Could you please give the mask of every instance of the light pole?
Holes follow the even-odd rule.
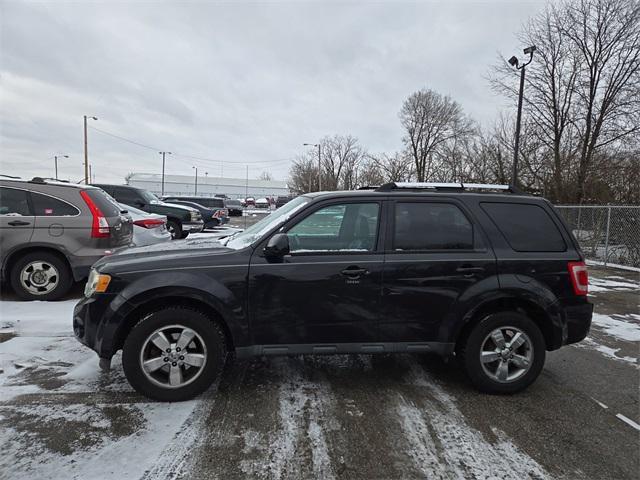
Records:
[[[172,153],[173,152],[163,151],[158,153],[162,155],[162,168],[161,189],[161,196],[164,196],[165,175],[165,155],[171,155]]]
[[[524,54],[528,54],[529,58],[527,62],[520,65],[517,57],[513,56],[508,60],[509,64],[520,70],[520,82],[517,117],[515,137],[514,156],[512,178],[512,184],[515,188],[517,185],[517,169],[519,150],[522,107],[525,75],[526,66],[531,63],[536,48],[535,46],[531,46],[524,49]]]
[[[306,146],[310,146],[317,147],[318,151],[318,191],[321,191],[322,172],[321,165],[321,144],[319,143],[317,144],[305,143],[302,145]]]
[[[54,156],[55,172],[55,179],[58,179],[58,162],[57,164],[58,157],[69,158],[69,156],[67,155],[56,155]]]
[[[84,170],[85,184],[89,184],[89,172],[88,153],[87,130],[87,119],[90,118],[97,122],[98,118],[94,116],[90,116],[84,115],[84,159],[85,159],[84,166]]]
[[[194,195],[197,195],[198,177],[198,168],[194,166],[192,166],[192,169],[195,169],[195,188]]]

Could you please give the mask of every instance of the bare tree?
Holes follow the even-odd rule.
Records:
[[[272,174],[266,171],[264,171],[258,176],[258,180],[269,181],[273,180],[273,178]]]
[[[298,157],[293,163],[290,170],[288,185],[290,190],[297,194],[301,194],[319,190],[318,189],[318,177],[317,160],[306,154]]]
[[[434,173],[438,154],[442,152],[444,145],[451,140],[459,139],[463,136],[469,134],[472,129],[469,121],[465,116],[460,105],[448,96],[444,96],[432,90],[424,89],[410,95],[405,101],[399,114],[405,133],[403,140],[414,161],[417,180],[424,181],[430,178]]]
[[[349,135],[345,136],[337,135],[330,137],[325,137],[321,141],[322,188],[326,190],[353,189],[357,184],[358,168],[365,157],[366,153],[365,149],[361,146],[356,138]]]

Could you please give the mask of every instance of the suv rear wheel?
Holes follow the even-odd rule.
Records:
[[[538,326],[528,317],[518,312],[511,311],[492,314],[486,317],[474,327],[458,351],[462,365],[473,383],[479,390],[489,393],[513,393],[523,390],[536,380],[544,365],[546,352],[544,338]]]
[[[66,262],[56,255],[47,251],[29,253],[18,259],[12,267],[10,274],[11,284],[16,294],[21,298],[27,300],[54,300],[58,299],[67,293],[72,285],[73,281],[71,272]]]
[[[201,393],[209,387],[221,372],[226,356],[224,335],[216,323],[201,312],[185,307],[168,307],[146,315],[133,329],[125,340],[122,359],[124,372],[131,385],[141,394],[160,401],[180,401],[190,399]]]

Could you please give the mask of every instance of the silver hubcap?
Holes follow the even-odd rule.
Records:
[[[207,360],[207,353],[205,343],[200,335],[187,327],[180,325],[170,325],[157,330],[147,337],[143,345],[140,355],[140,365],[145,376],[153,383],[161,387],[173,389],[182,387],[194,381],[202,372]]]
[[[20,273],[20,281],[24,288],[30,293],[34,295],[44,295],[55,289],[59,281],[59,273],[55,267],[49,263],[42,261],[34,261],[25,266]]]
[[[508,326],[495,329],[483,341],[480,353],[480,360],[484,371],[492,380],[502,383],[509,383],[517,380],[527,373],[531,367],[533,359],[533,347],[530,339],[523,331],[515,327]]]

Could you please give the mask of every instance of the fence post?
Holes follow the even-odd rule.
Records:
[[[605,245],[605,249],[604,266],[607,266],[608,256],[609,238],[610,228],[611,206],[609,206],[607,212],[607,221],[606,230]]]

